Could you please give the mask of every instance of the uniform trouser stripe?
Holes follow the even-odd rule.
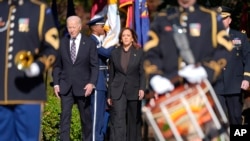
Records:
[[[95,90],[91,96],[91,104],[92,120],[93,120],[92,125],[93,130],[91,131],[93,132],[92,139],[95,141],[102,141],[104,140],[105,130],[103,129],[106,129],[107,121],[105,118],[106,106],[106,91],[100,90]]]
[[[97,109],[96,111],[97,105],[97,92],[95,89],[94,98],[94,106],[93,119],[93,128],[92,132],[93,130],[92,134],[93,138],[92,136],[93,141],[95,141],[95,134],[96,120],[96,113]]]

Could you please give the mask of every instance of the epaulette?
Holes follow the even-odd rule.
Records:
[[[175,6],[169,6],[166,10],[167,15],[168,17],[168,21],[169,19],[172,23],[173,24],[174,23],[178,25],[180,25],[176,23],[179,23],[179,19],[180,13],[179,8]]]
[[[171,15],[177,13],[175,12],[179,12],[179,11],[178,7],[174,6],[169,6],[167,7],[165,12],[169,14],[167,15]]]
[[[174,13],[176,13],[176,7],[175,6],[167,5],[164,9],[160,10],[157,15],[160,16],[168,16]]]
[[[31,0],[32,3],[39,5],[43,5],[47,6],[47,3],[43,2],[45,1],[37,0]]]
[[[161,12],[158,13],[157,16],[167,16],[166,12],[161,11]]]
[[[166,16],[166,11],[165,13],[167,6],[168,8],[168,5],[164,6],[160,5],[157,10],[156,12],[158,13],[155,15],[160,16]],[[160,7],[160,8],[159,9],[159,7]]]

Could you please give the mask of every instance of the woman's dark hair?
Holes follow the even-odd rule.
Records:
[[[136,32],[132,29],[128,27],[126,27],[122,29],[119,35],[119,43],[122,47],[123,44],[122,41],[122,35],[125,30],[129,30],[130,31],[132,35],[133,41],[132,45],[136,48],[140,48],[140,46],[138,44],[138,38]]]

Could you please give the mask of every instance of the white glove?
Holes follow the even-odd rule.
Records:
[[[40,73],[40,69],[37,63],[32,63],[29,68],[24,70],[24,71],[26,75],[26,76],[31,77],[35,77],[39,75]]]
[[[174,85],[166,78],[159,75],[155,75],[157,76],[153,76],[150,81],[150,84],[154,91],[159,94],[163,94],[168,91],[172,91],[174,89]]]
[[[178,75],[185,78],[188,82],[193,83],[199,83],[203,80],[207,78],[207,73],[205,69],[201,66],[196,66],[193,64],[191,64],[178,71]]]

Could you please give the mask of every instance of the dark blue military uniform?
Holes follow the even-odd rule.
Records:
[[[98,40],[94,35],[89,36],[96,42],[97,49],[98,53],[99,69],[98,79],[97,82],[96,87],[96,91],[94,95],[91,95],[91,101],[93,120],[93,134],[95,141],[103,141],[104,139],[104,135],[105,135],[108,124],[109,113],[107,112],[106,111],[107,107],[106,103],[107,95],[107,86],[108,72],[107,59],[110,57],[111,53],[111,51],[115,48],[113,47],[105,48],[101,46],[101,44]]]
[[[0,71],[1,82],[0,87],[0,133],[0,140],[5,141],[14,141],[18,140],[22,141],[33,140],[39,140],[40,126],[42,110],[42,105],[46,98],[46,94],[45,85],[43,79],[43,71],[48,69],[52,65],[56,58],[57,50],[59,47],[58,32],[54,24],[51,11],[43,2],[28,0],[15,0],[17,1],[9,0],[1,1],[0,2],[0,40],[1,44],[0,51],[1,52],[0,61],[1,66]],[[18,70],[15,64],[15,55],[22,50],[30,51],[35,57],[34,62],[38,64],[41,73],[35,77],[27,77],[23,71]]]
[[[232,50],[232,45],[228,38],[223,26],[221,17],[216,14],[216,12],[195,4],[187,9],[184,9],[180,7],[168,8],[158,13],[151,25],[151,28],[149,32],[149,40],[144,47],[144,51],[146,52],[144,66],[147,76],[151,76],[156,74],[160,74],[167,78],[171,80],[177,76],[178,71],[181,67],[181,63],[183,59],[180,55],[173,36],[173,23],[180,26],[186,34],[195,62],[201,64],[205,68],[208,75],[208,79],[212,82],[216,80],[220,73],[221,69],[226,63],[226,59],[221,54],[222,51],[228,50]]]
[[[213,86],[215,91],[222,106],[224,110],[227,114],[229,119],[230,124],[242,124],[242,120],[241,116],[243,106],[242,103],[242,89],[246,89],[249,87],[250,75],[250,45],[246,35],[238,31],[229,28],[231,21],[231,15],[232,9],[226,6],[222,6],[217,9],[220,13],[227,31],[234,46],[233,50],[230,52],[223,52],[223,55],[227,58],[228,62],[226,66],[222,68],[222,74],[219,78],[217,82]]]
[[[232,52],[225,52],[223,56],[227,57],[228,61],[227,65],[222,69],[222,74],[219,78],[217,82],[215,83],[214,88],[215,91],[225,112],[228,113],[230,123],[233,124],[241,124],[242,120],[241,121],[242,103],[242,92],[241,85],[243,80],[245,80],[250,81],[250,45],[249,43],[246,35],[238,31],[231,29],[229,31],[230,40],[231,39],[234,45]]]

